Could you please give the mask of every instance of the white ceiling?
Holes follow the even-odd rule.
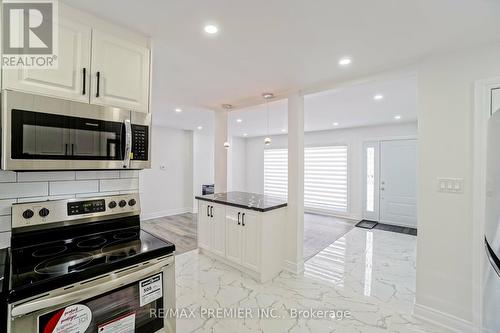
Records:
[[[308,95],[305,97],[304,116],[304,126],[306,131],[315,131],[340,128],[369,126],[413,121],[417,120],[416,96],[417,92],[416,75],[407,75],[402,77],[387,80],[364,83]],[[229,124],[230,134],[234,136],[263,136],[267,134],[267,111],[265,103],[257,106],[231,111],[229,118]],[[285,133],[287,128],[287,99],[269,103],[269,134],[273,135]],[[383,99],[376,101],[373,97],[378,94],[383,95]],[[402,116],[398,121],[393,118],[397,115]],[[334,127],[334,121],[340,124]],[[243,122],[236,122],[240,118]]]
[[[254,0],[250,1],[216,0],[63,0],[68,3],[92,12],[110,21],[138,30],[152,37],[154,43],[153,104],[155,117],[168,125],[172,121],[169,113],[163,120],[163,112],[170,112],[174,107],[192,108],[197,112],[207,108],[216,108],[222,103],[238,104],[242,100],[259,97],[263,91],[280,92],[294,90],[325,82],[339,82],[415,63],[428,54],[469,47],[500,40],[500,19],[500,2],[492,0],[430,0],[408,1],[384,0],[375,1],[361,0]],[[220,33],[215,36],[208,36],[202,32],[204,25],[209,22],[219,25]],[[350,67],[341,69],[337,64],[339,57],[350,55],[354,61]]]

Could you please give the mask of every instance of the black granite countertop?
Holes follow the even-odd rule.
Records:
[[[287,202],[280,198],[259,194],[244,192],[236,192],[218,193],[201,196],[196,196],[196,199],[211,202],[247,209],[263,212],[269,211],[287,206]]]

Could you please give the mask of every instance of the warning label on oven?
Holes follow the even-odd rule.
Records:
[[[162,286],[163,285],[162,280],[162,275],[161,273],[154,276],[148,278],[139,282],[140,300],[140,305],[141,307],[163,297]]]
[[[135,313],[133,313],[117,318],[104,324],[98,326],[98,333],[135,333]]]

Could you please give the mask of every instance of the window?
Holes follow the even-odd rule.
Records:
[[[288,181],[288,153],[287,149],[269,149],[264,151],[264,193],[267,195],[279,197],[287,199]]]
[[[304,205],[306,210],[347,213],[348,204],[348,196],[347,151],[347,146],[328,146],[326,147],[309,147],[305,149],[304,182]]]
[[[375,147],[367,147],[366,150],[366,212],[374,212],[375,208],[374,206],[375,198]]]
[[[347,146],[311,147],[305,148],[304,183],[304,200],[305,210],[310,211],[346,213],[348,208],[348,193]],[[264,151],[264,194],[269,195],[287,198],[288,172],[288,158],[287,149],[270,149]]]

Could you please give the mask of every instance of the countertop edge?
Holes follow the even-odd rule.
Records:
[[[248,206],[241,204],[234,203],[221,200],[206,198],[199,196],[195,196],[195,199],[204,201],[216,203],[229,206],[252,210],[259,212],[267,212],[278,209],[282,208],[287,207],[287,203],[278,204],[278,205],[266,208],[260,208],[256,207]]]

